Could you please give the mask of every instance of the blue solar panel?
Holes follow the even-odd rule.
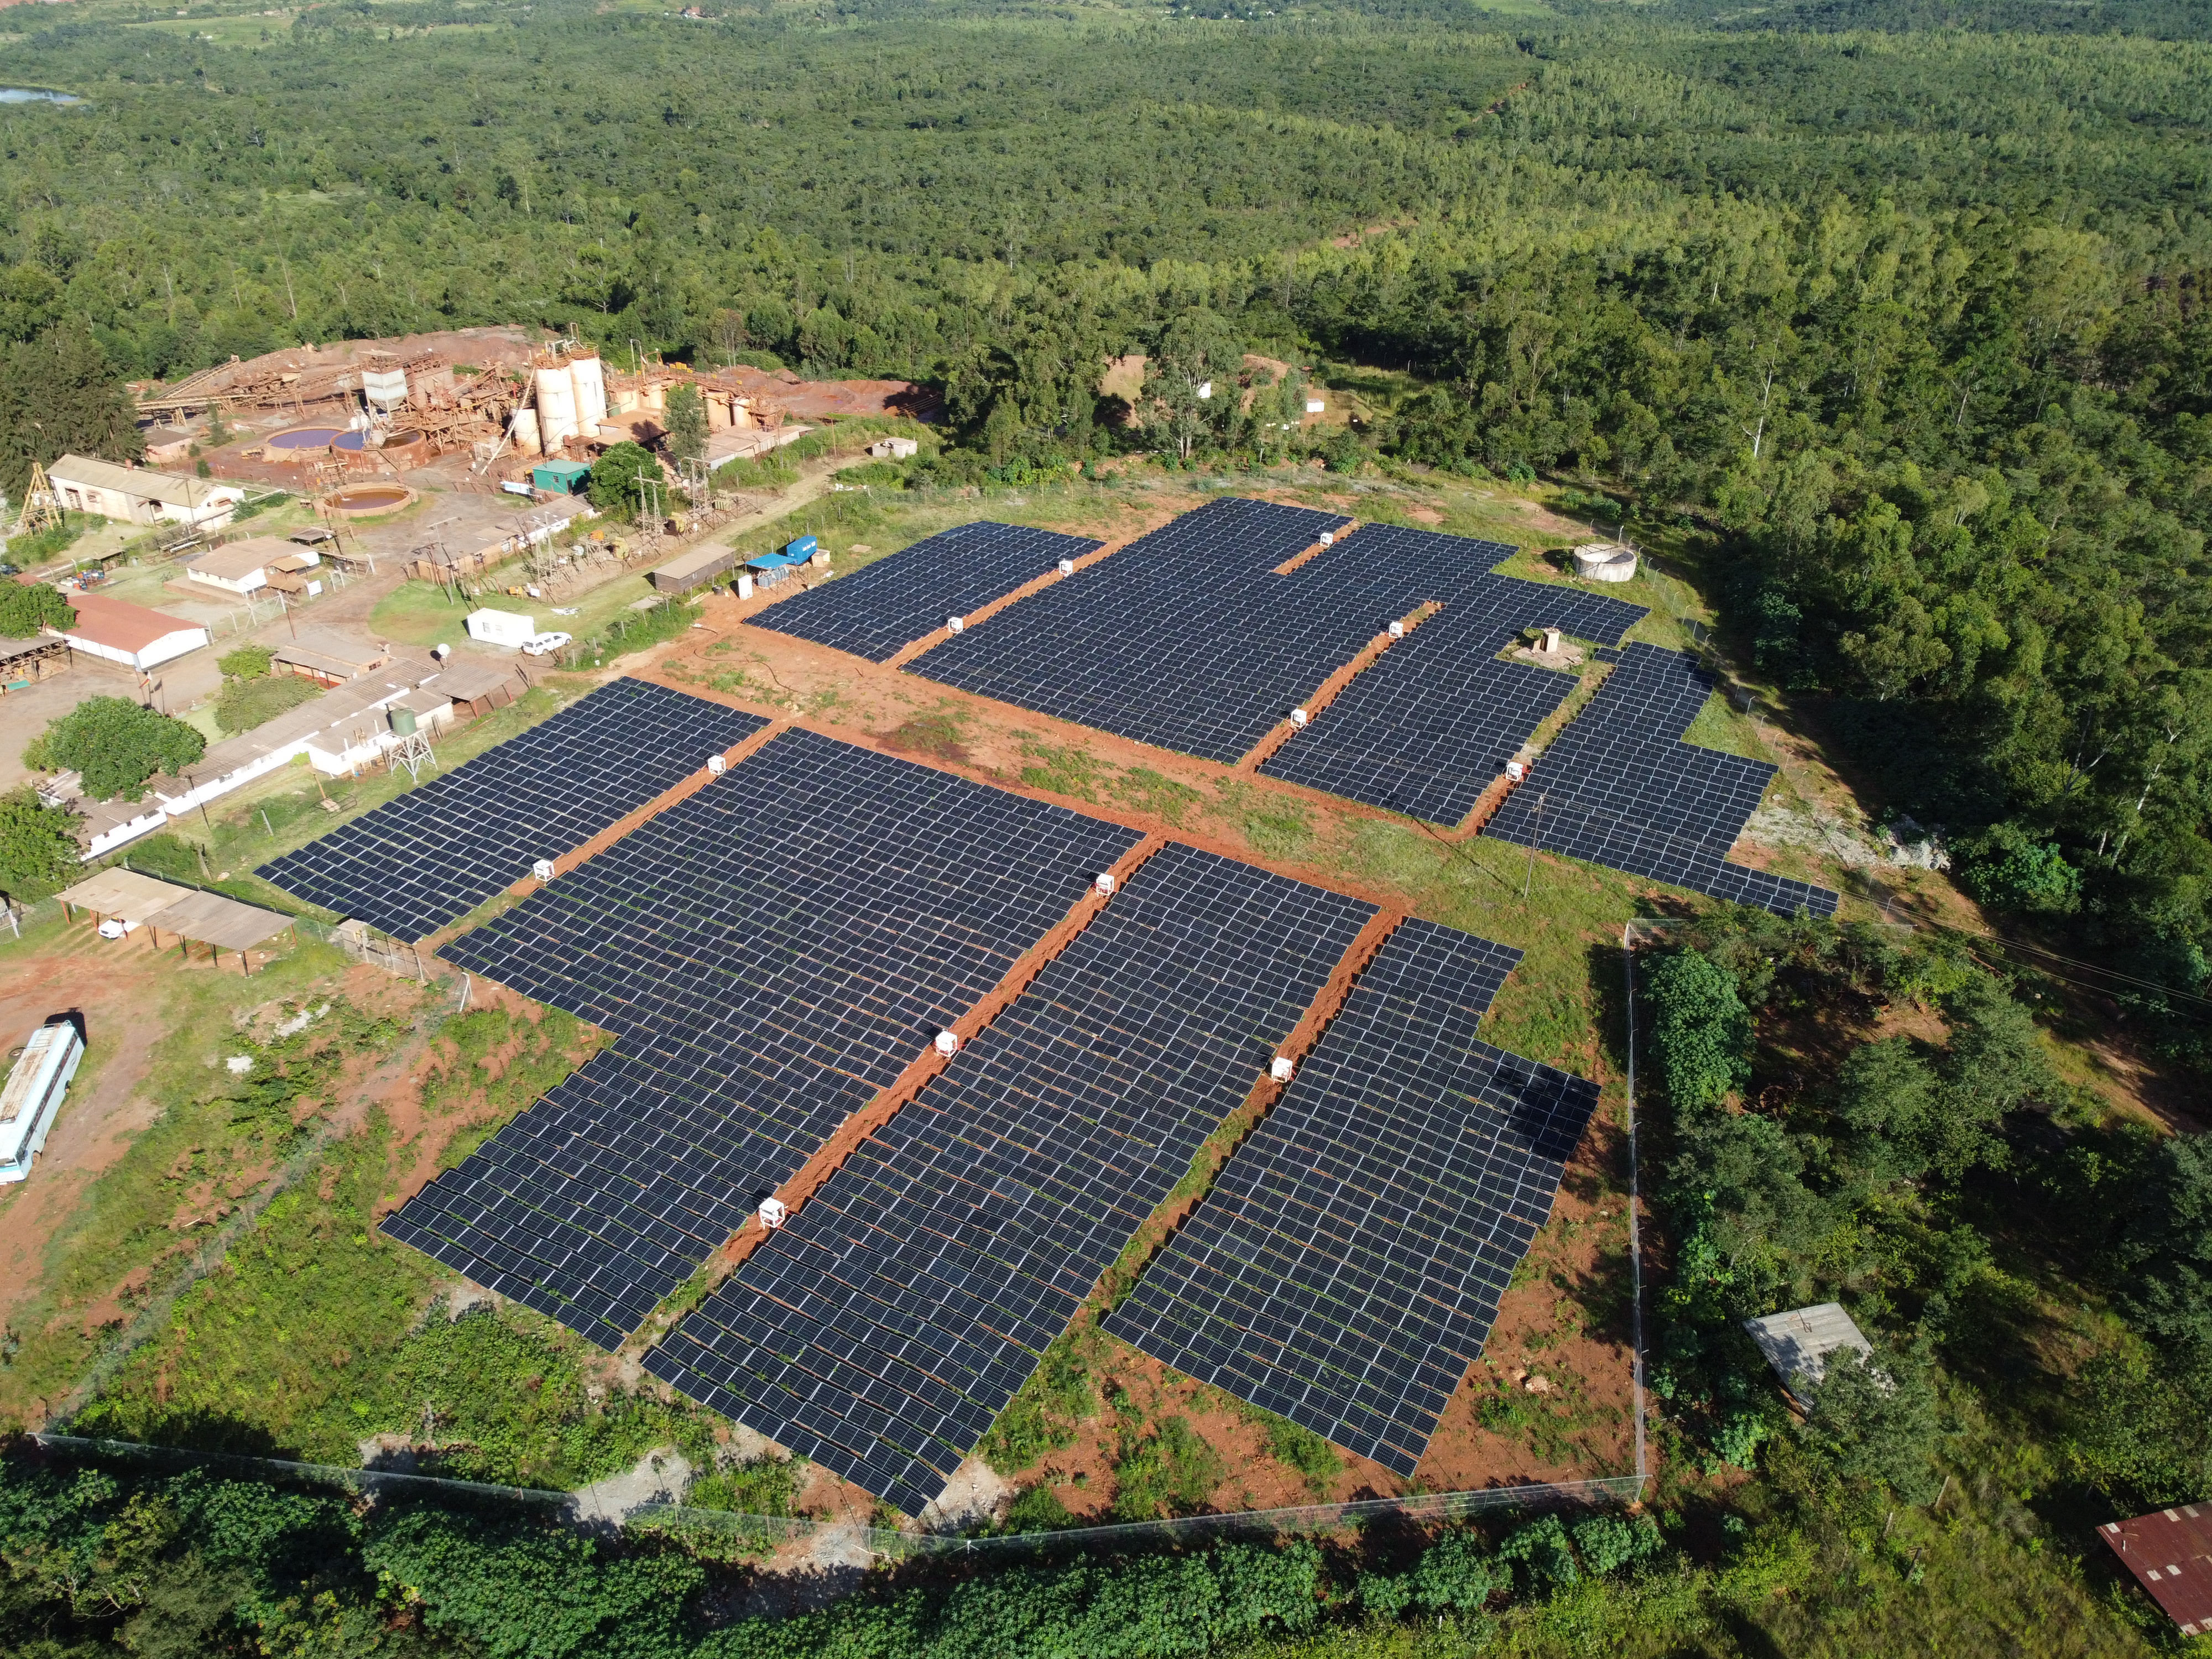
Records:
[[[617,1049],[596,1059],[392,1217],[386,1231],[610,1347],[857,1110],[986,994],[1139,837],[1133,831],[796,730],[507,914],[446,948],[450,960],[613,1031]]]
[[[1332,599],[1317,607],[1292,591],[1293,580],[1269,573],[1348,521],[1335,514],[1238,498],[1211,502],[1133,542],[1107,560],[1046,589],[931,650],[910,671],[943,684],[1176,750],[1228,762],[1240,757],[1395,613]]]
[[[1598,1099],[1595,1085],[1506,1054],[1477,1038],[1478,1022],[1519,952],[1416,920],[1394,932],[1279,1102],[1223,1170],[1212,1190],[1105,1323],[1107,1329],[1164,1362],[1411,1478],[1444,1407],[1481,1348],[1515,1267],[1548,1217],[1564,1168]]]
[[[1205,1137],[1242,1102],[1373,910],[1370,906],[1184,847],[1170,847],[1142,866],[1102,914],[923,1094],[860,1149],[817,1195],[647,1358],[651,1373],[911,1512],[931,1501],[1009,1401],[1106,1267],[1184,1172]]]
[[[1486,834],[1785,915],[1834,915],[1838,901],[1833,891],[1724,861],[1776,769],[1768,764],[1687,744],[1680,741],[1713,690],[1714,680],[1690,657],[1638,643],[1629,647],[1598,694],[1567,727],[1486,827]]]
[[[981,521],[941,532],[850,574],[796,595],[747,618],[753,625],[820,643],[879,662],[966,613],[1054,569],[1060,561],[1082,558],[1102,545],[1098,542],[1039,529]]]
[[[708,760],[767,725],[765,719],[643,681],[623,678],[593,691],[554,716],[257,872],[282,890],[402,939],[422,938],[529,874],[533,862],[568,853],[707,764]]]

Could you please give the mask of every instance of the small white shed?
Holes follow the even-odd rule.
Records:
[[[872,459],[897,460],[911,458],[918,453],[918,441],[910,438],[886,436],[868,446],[865,453]]]
[[[537,635],[534,617],[483,608],[470,614],[465,620],[465,627],[471,638],[492,644],[518,648]]]

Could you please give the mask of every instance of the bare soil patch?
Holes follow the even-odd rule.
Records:
[[[50,1016],[73,1011],[82,1014],[88,1049],[28,1180],[0,1188],[0,1317],[33,1294],[40,1278],[44,1254],[88,1182],[116,1162],[159,1110],[143,1089],[154,1043],[163,1032],[162,1021],[149,1014],[161,1002],[162,981],[178,964],[158,957],[137,941],[100,942],[87,929],[36,956],[10,963],[0,978],[0,1053],[13,1048]]]

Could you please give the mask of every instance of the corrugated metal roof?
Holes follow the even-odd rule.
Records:
[[[191,631],[205,634],[204,625],[97,593],[78,592],[65,596],[76,614],[76,621],[62,631],[67,637],[88,641],[134,655],[173,634]]]
[[[1824,1375],[1829,1356],[1845,1348],[1867,1355],[1872,1347],[1840,1304],[1830,1302],[1742,1322],[1745,1328],[1784,1383],[1795,1393],[1796,1380],[1802,1377],[1808,1386],[1817,1386]]]
[[[2212,1504],[2180,1505],[2127,1521],[2110,1522],[2100,1529],[2100,1534],[2185,1636],[2212,1634]]]
[[[191,890],[164,882],[126,868],[116,867],[106,870],[58,895],[64,905],[88,909],[104,916],[118,917],[135,925],[186,896]]]
[[[49,470],[49,477],[58,483],[68,483],[188,507],[202,507],[222,501],[240,499],[244,494],[242,488],[125,465],[94,458],[64,454]]]

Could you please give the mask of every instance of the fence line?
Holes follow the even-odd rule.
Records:
[[[1630,1162],[1630,1190],[1628,1207],[1629,1258],[1632,1269],[1632,1369],[1634,1418],[1635,1469],[1639,1480],[1648,1475],[1646,1419],[1646,1386],[1644,1298],[1638,1208],[1640,1200],[1640,1161],[1635,1113],[1636,982],[1634,970],[1636,923],[1632,921],[1624,924],[1623,944],[1626,998],[1625,1115]]]
[[[1188,1516],[1028,1533],[975,1536],[896,1530],[839,1521],[756,1515],[653,1501],[632,1510],[623,1524],[648,1531],[704,1532],[773,1547],[828,1535],[890,1559],[1171,1544],[1230,1535],[1283,1536],[1335,1530],[1382,1519],[1452,1520],[1480,1515],[1592,1508],[1632,1501],[1646,1484],[1641,1474]],[[493,1502],[580,1522],[602,1520],[586,1510],[577,1492],[520,1488],[389,1470],[366,1469],[40,1431],[29,1438],[46,1449],[177,1468],[202,1468],[329,1486],[373,1498],[409,1494]]]

